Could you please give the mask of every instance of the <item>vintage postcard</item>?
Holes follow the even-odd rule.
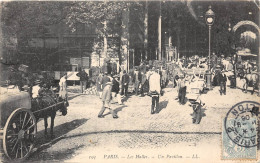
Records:
[[[260,5],[258,0],[219,0],[215,1],[197,0],[130,0],[40,1],[26,0],[22,1],[0,0],[0,162],[88,162],[92,163],[107,162],[176,162],[180,163],[195,162],[201,163],[216,162],[260,162],[260,151],[259,118],[260,92],[259,15]]]

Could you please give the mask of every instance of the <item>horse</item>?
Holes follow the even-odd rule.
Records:
[[[67,103],[63,98],[59,97],[58,98],[54,92],[50,90],[46,90],[46,92],[42,95],[32,99],[32,111],[34,114],[37,122],[40,118],[43,118],[44,119],[45,131],[45,138],[49,137],[47,135],[48,120],[47,122],[48,117],[51,117],[50,134],[52,139],[54,137],[53,130],[54,124],[54,120],[56,116],[56,112],[59,111],[61,112],[64,117],[67,113]]]
[[[245,74],[244,77],[246,80],[245,86],[244,89],[245,87],[245,92],[247,92],[248,87],[253,87],[253,89],[251,93],[251,94],[255,93],[253,92],[258,89],[259,79],[259,75],[255,73],[247,73],[249,74]]]

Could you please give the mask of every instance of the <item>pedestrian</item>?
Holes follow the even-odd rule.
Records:
[[[146,82],[147,84],[147,79],[146,75],[142,70],[141,73],[141,81],[140,86],[141,88],[140,89],[141,97],[144,97],[145,87]]]
[[[101,73],[99,73],[98,77],[96,79],[96,83],[97,91],[99,95],[100,100],[101,99],[102,93],[102,87],[101,80],[102,82],[103,74]]]
[[[122,88],[121,95],[125,95],[123,96],[127,97],[128,89],[129,80],[129,76],[126,72],[125,70],[123,71],[122,82],[121,80],[122,84],[121,82]]]
[[[184,74],[180,74],[177,84],[177,88],[179,101],[181,105],[184,105],[185,103],[186,92],[186,88]]]
[[[139,67],[140,71],[145,72],[146,72],[147,68],[146,70],[146,66],[144,62],[141,62]]]
[[[112,72],[112,66],[111,59],[110,58],[106,58],[104,59],[104,63],[102,67],[102,69],[101,67],[103,74],[105,72],[109,74],[113,73]]]
[[[116,98],[117,101],[120,106],[122,103],[121,96],[119,92],[120,88],[119,87],[119,81],[120,83],[119,75],[114,75],[113,78],[112,94],[112,99]]]
[[[65,74],[60,80],[59,85],[60,89],[59,87],[59,97],[60,97],[66,101],[66,105],[69,106],[68,100],[67,89],[67,74]]]
[[[149,94],[150,94],[152,98],[151,113],[151,114],[158,113],[159,107],[159,96],[161,91],[160,80],[160,76],[158,70],[156,73],[154,66],[152,69],[152,72],[149,78]],[[153,109],[156,108],[156,111]]]
[[[103,104],[101,109],[98,115],[98,118],[104,118],[103,114],[106,109],[109,109],[110,113],[111,113],[113,118],[118,118],[118,117],[115,113],[110,107],[111,97],[113,95],[111,95],[113,79],[111,76],[111,74],[107,74],[107,72],[105,72],[105,74],[102,79],[101,83],[103,88],[102,96],[102,100]]]
[[[177,83],[179,79],[179,75],[177,73],[174,78],[174,87],[173,87],[174,89],[177,85]]]
[[[152,68],[154,67],[150,67],[149,70],[148,70],[145,72],[144,72],[146,75],[146,79],[149,80],[150,75],[153,73]]]
[[[247,74],[248,72],[250,74],[251,73],[254,66],[251,64],[253,63],[249,63],[248,66]]]
[[[249,60],[246,60],[243,64],[244,70],[246,74],[249,73]]]
[[[161,72],[162,76],[161,75],[161,80],[162,88],[165,88],[167,86],[168,82],[167,76],[168,74],[166,68],[164,67]]]
[[[135,67],[134,75],[135,89],[135,94],[138,95],[140,82],[142,78],[140,70],[139,72],[137,67]]]
[[[239,75],[240,80],[242,88],[242,92],[248,93],[247,92],[247,85],[248,81],[245,76],[241,75]]]
[[[87,86],[88,76],[88,75],[83,68],[81,69],[80,70],[76,75],[80,78],[80,82],[81,92],[82,94],[84,92]]]
[[[219,76],[220,86],[220,95],[222,95],[222,92],[225,96],[226,94],[226,85],[227,79],[226,75],[225,75],[223,70],[222,70]]]
[[[233,65],[231,61],[229,61],[227,65],[227,66],[226,70],[229,71],[233,71]]]
[[[21,81],[20,86],[20,90],[23,91],[27,91],[30,95],[31,98],[32,96],[32,86],[33,80],[31,76],[31,73],[29,77],[29,73],[27,72],[19,71],[21,72],[21,76],[20,83]]]

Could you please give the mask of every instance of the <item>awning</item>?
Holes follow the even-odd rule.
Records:
[[[244,56],[253,57],[251,56],[255,57],[257,56],[257,55],[249,53],[239,53],[236,55],[240,56]]]

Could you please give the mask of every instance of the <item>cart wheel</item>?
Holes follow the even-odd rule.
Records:
[[[29,156],[33,148],[34,144],[35,137],[37,132],[37,127],[36,120],[33,114],[30,110],[22,108],[19,108],[12,112],[12,113],[7,120],[7,121],[4,128],[3,139],[3,148],[6,155],[9,159],[16,160],[20,160],[24,159]]]

